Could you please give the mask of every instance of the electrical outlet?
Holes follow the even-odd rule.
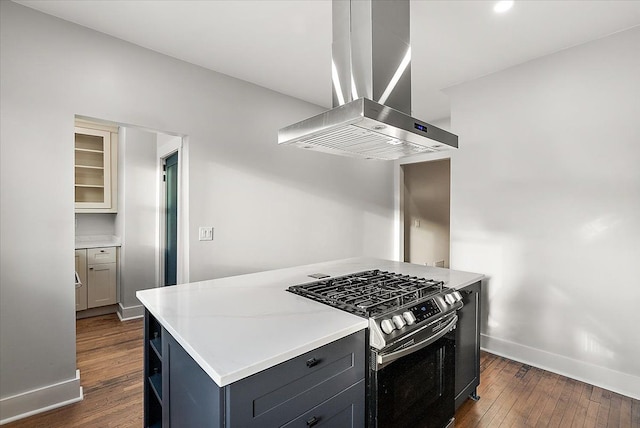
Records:
[[[199,241],[209,241],[213,240],[213,232],[214,228],[212,227],[199,227]]]

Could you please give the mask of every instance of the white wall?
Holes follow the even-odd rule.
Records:
[[[3,0],[0,4],[1,199],[0,416],[3,420],[74,397],[60,397],[54,384],[69,385],[64,393],[79,392],[75,376],[75,321],[73,275],[74,224],[73,191],[73,140],[74,114],[186,135],[189,142],[190,280],[195,280],[358,255],[392,258],[392,163],[360,161],[276,146],[276,129],[322,111],[319,107],[149,51]],[[198,225],[216,226],[215,241],[199,242],[196,238]]]
[[[135,296],[135,291],[156,287],[156,276],[158,268],[156,264],[156,237],[158,228],[156,223],[157,199],[157,134],[130,127],[120,127],[119,137],[118,160],[119,184],[117,226],[116,234],[122,238],[122,246],[120,250],[120,307],[121,314],[130,308],[141,305]]]
[[[500,72],[451,89],[452,130],[460,135],[460,150],[452,154],[452,268],[482,272],[488,276],[484,293],[483,345],[488,350],[640,398],[640,310],[640,166],[640,28],[635,28]]]
[[[84,214],[76,214],[75,217],[76,221],[75,226],[75,234],[79,236],[82,235],[116,235],[115,225],[116,223],[116,214],[109,213],[95,214]]]

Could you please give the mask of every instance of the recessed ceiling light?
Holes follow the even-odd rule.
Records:
[[[503,1],[498,1],[494,6],[494,12],[499,13],[503,13],[507,11],[512,8],[514,1],[512,0],[501,0]]]

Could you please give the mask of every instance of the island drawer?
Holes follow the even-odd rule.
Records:
[[[363,330],[314,350],[227,386],[227,410],[232,426],[254,427],[280,426],[299,417],[304,413],[326,401],[365,378],[365,331]],[[364,400],[364,388],[362,394]]]
[[[293,420],[282,426],[282,428],[334,427],[349,428],[364,427],[365,415],[365,381],[363,379],[337,395],[315,407]]]

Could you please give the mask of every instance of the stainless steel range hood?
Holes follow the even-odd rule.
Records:
[[[333,0],[333,34],[332,57],[333,109],[279,130],[277,143],[297,146],[302,148],[352,157],[392,160],[417,154],[458,148],[458,137],[453,134],[411,116],[411,53],[409,33],[410,9],[408,0]]]

